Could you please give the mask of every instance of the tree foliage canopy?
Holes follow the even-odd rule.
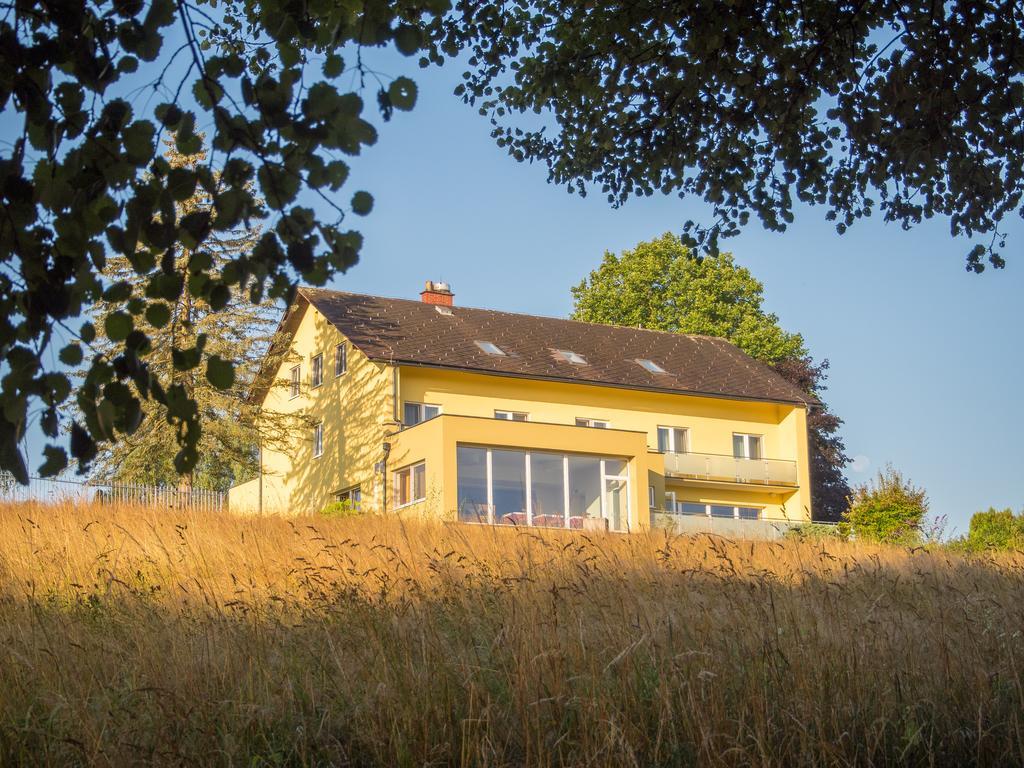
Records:
[[[1016,514],[1009,508],[998,510],[991,507],[986,511],[979,511],[970,518],[968,534],[951,543],[956,548],[970,552],[980,552],[1018,550],[1024,550],[1024,512]]]
[[[601,265],[573,289],[575,319],[673,332],[704,334],[728,339],[750,356],[772,366],[779,374],[805,391],[821,399],[825,386],[828,361],[814,363],[801,335],[783,330],[777,316],[763,309],[763,284],[725,252],[702,258],[681,243],[680,238],[668,233],[617,255],[606,251]],[[850,490],[842,471],[849,461],[839,430],[843,421],[824,406],[807,414],[811,448],[812,506],[816,520],[837,520],[846,507]]]
[[[392,45],[407,56],[421,48],[423,21],[448,9],[447,0],[396,0],[374,3],[295,3],[284,0],[15,0],[0,5],[0,114],[12,140],[0,154],[0,351],[3,379],[0,395],[0,465],[25,483],[29,471],[17,446],[26,429],[32,403],[39,406],[42,431],[50,439],[41,473],[54,475],[69,461],[58,441],[67,409],[82,415],[70,425],[70,452],[84,470],[104,443],[136,431],[144,419],[143,400],[157,402],[172,422],[181,445],[173,463],[180,473],[191,472],[198,459],[201,413],[182,380],[149,367],[150,331],[167,307],[187,296],[220,311],[237,291],[255,302],[289,298],[297,278],[318,285],[356,262],[362,239],[344,220],[372,211],[372,195],[359,189],[345,206],[337,203],[350,171],[344,158],[377,141],[362,96],[367,78],[377,87],[376,103],[384,120],[414,105],[417,88],[406,76],[384,81],[365,65],[362,54],[368,47]],[[200,333],[172,351],[175,371],[204,370],[213,382],[230,383],[232,362],[211,356]],[[252,249],[220,264],[206,247],[212,238],[264,219],[261,237]],[[177,151],[187,156],[201,151],[200,127],[210,138],[209,160],[193,167],[173,167],[160,153],[160,139],[172,131]],[[97,301],[120,306],[106,315],[101,333],[117,347],[103,350],[94,345],[99,330],[82,313]],[[73,391],[64,367],[78,365],[84,357],[89,367],[76,392],[76,409],[64,408]],[[124,258],[141,281],[108,278],[103,271],[111,258]],[[318,220],[312,208],[299,202],[300,195],[318,196],[336,213],[333,221]],[[201,191],[211,206],[181,214],[178,205]],[[183,252],[189,253],[186,270],[178,269]],[[343,72],[352,87],[341,87]]]
[[[205,301],[184,290],[174,302],[154,301],[134,323],[149,339],[148,348],[141,351],[151,376],[181,386],[186,396],[196,404],[202,424],[197,465],[180,476],[175,466],[178,427],[152,398],[141,403],[144,418],[136,431],[118,440],[102,443],[92,473],[106,482],[128,482],[225,490],[258,472],[257,445],[281,447],[282,438],[307,426],[300,417],[258,408],[248,401],[248,391],[268,349],[281,313],[269,299],[255,305],[236,285],[223,306],[215,310]],[[234,260],[251,252],[263,235],[259,227],[242,227],[230,231],[212,231],[201,246],[213,272],[222,272]],[[90,308],[90,317],[98,332],[93,348],[106,357],[115,358],[120,344],[117,321],[123,310],[123,301],[101,299]],[[129,285],[133,293],[143,294],[150,279],[163,270],[157,266],[149,273],[139,273],[125,255],[109,254],[101,276],[110,283]],[[194,170],[208,162],[206,150],[184,156],[175,149],[172,137],[164,154],[174,174],[179,169]],[[189,198],[176,202],[176,214],[179,219],[211,208],[210,196],[199,186]],[[175,366],[175,356],[195,347],[202,336],[206,368]],[[176,253],[175,268],[183,281],[188,279],[195,252],[183,247]]]
[[[721,253],[712,257],[698,257],[673,234],[667,232],[655,240],[643,242],[619,255],[607,251],[600,266],[572,290],[574,301],[573,319],[676,332],[709,335],[728,339],[754,358],[770,364],[807,354],[802,336],[783,330],[777,316],[763,309],[763,284],[746,269],[736,264],[731,254]]]
[[[855,488],[848,511],[844,514],[842,527],[851,531],[858,539],[883,543],[912,544],[920,542],[928,508],[927,496],[924,490],[915,486],[897,470],[889,467],[879,472],[875,481]]]
[[[582,193],[596,189],[614,204],[659,192],[703,199],[714,207],[713,223],[687,223],[687,236],[716,250],[719,237],[733,235],[754,215],[770,230],[781,231],[792,221],[796,202],[823,206],[839,232],[878,209],[885,220],[908,227],[932,216],[947,217],[953,235],[988,235],[968,253],[967,267],[1002,266],[1000,224],[1008,215],[1021,215],[1024,190],[1024,81],[1024,20],[1019,4],[1008,2],[862,2],[858,0],[730,0],[723,2],[636,0],[594,3],[583,0],[513,0],[498,4],[461,0],[438,32],[439,49],[449,55],[468,50],[470,68],[457,92],[491,118],[495,138],[514,158],[546,163],[551,180]]]

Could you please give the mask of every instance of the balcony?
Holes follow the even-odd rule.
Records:
[[[684,479],[695,485],[722,486],[756,486],[764,488],[788,490],[798,486],[797,465],[795,461],[772,459],[745,459],[726,455],[695,453],[677,453],[665,452],[664,457],[666,477]]]

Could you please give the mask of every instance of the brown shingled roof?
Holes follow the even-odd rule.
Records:
[[[307,300],[355,346],[372,360],[403,365],[417,365],[521,377],[669,392],[816,405],[816,400],[725,340],[713,337],[654,331],[457,306],[447,315],[420,301],[388,298],[311,288],[299,288],[299,296]],[[554,350],[570,350],[582,356],[588,364],[577,365],[558,359]],[[476,342],[494,342],[506,356],[487,355]],[[636,362],[648,358],[667,371],[653,374]]]

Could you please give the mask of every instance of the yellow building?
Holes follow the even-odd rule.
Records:
[[[811,519],[806,409],[817,405],[813,399],[724,340],[455,306],[446,284],[428,283],[419,302],[303,288],[283,318],[278,341],[253,393],[264,412],[303,414],[307,426],[282,451],[263,446],[260,477],[230,490],[231,510],[262,513],[313,513],[333,500],[346,500],[366,511],[391,511],[467,522],[548,526],[624,531],[648,526],[653,519],[745,523],[753,520],[803,522]]]

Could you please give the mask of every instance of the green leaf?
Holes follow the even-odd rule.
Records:
[[[276,164],[263,164],[259,170],[257,176],[263,196],[269,206],[278,210],[282,209],[288,204],[294,200],[298,193],[299,187],[299,176]]]
[[[208,358],[206,374],[207,378],[211,385],[220,390],[225,390],[229,389],[233,386],[235,379],[235,374],[234,365],[229,361],[223,359],[216,354]]]
[[[77,366],[83,361],[83,354],[81,346],[77,342],[66,346],[59,352],[59,358],[62,363],[68,366]]]
[[[403,76],[395,79],[390,85],[388,89],[388,95],[394,108],[405,111],[411,110],[415,105],[418,91],[415,82],[409,78]]]
[[[188,200],[195,192],[197,177],[194,172],[186,168],[173,168],[170,172],[167,179],[166,185],[174,200],[180,202]]]
[[[353,196],[351,202],[352,211],[358,215],[365,216],[371,212],[373,205],[373,197],[367,191],[358,191]]]
[[[162,302],[156,302],[149,305],[146,310],[145,315],[147,322],[154,328],[163,328],[170,321],[171,313],[169,306]]]
[[[43,477],[52,477],[57,475],[67,467],[68,462],[67,455],[64,449],[57,446],[47,445],[43,450],[45,461],[40,466],[38,470],[39,475]]]
[[[117,311],[107,316],[104,323],[106,335],[112,341],[124,341],[133,329],[133,322],[131,316],[125,312]]]
[[[153,158],[155,150],[154,144],[155,128],[153,124],[147,120],[137,120],[122,132],[123,142],[129,161],[138,166],[146,165]]]
[[[336,53],[332,53],[326,57],[325,61],[322,68],[323,75],[328,78],[335,78],[341,75],[344,70],[344,59]]]
[[[394,41],[399,52],[406,56],[414,55],[419,49],[422,42],[422,37],[420,31],[417,27],[410,25],[401,25],[395,30],[394,37]]]

